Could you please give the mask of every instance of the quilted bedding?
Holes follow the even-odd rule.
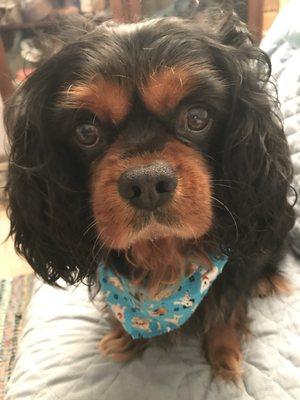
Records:
[[[292,295],[265,299],[253,299],[250,308],[253,337],[243,347],[245,373],[241,385],[227,384],[212,377],[210,368],[201,352],[198,341],[191,339],[182,345],[167,352],[153,346],[147,350],[141,358],[127,364],[116,364],[103,359],[97,350],[97,343],[107,327],[106,319],[88,300],[87,288],[83,285],[63,291],[49,287],[37,281],[27,317],[27,321],[14,371],[7,390],[6,400],[172,400],[300,400],[300,262],[292,254],[288,254],[282,264],[282,269],[293,283],[295,289]],[[262,46],[272,57],[274,74],[278,81],[279,89],[286,129],[295,167],[295,186],[299,191],[300,171],[300,30],[297,18],[300,14],[300,5],[297,0],[291,2],[276,22]],[[299,217],[291,236],[294,250],[300,254],[300,205],[296,209]]]
[[[300,400],[300,266],[293,256],[288,255],[283,264],[283,268],[294,284],[296,290],[292,296],[253,300],[250,309],[250,315],[253,319],[252,326],[253,338],[243,345],[245,375],[241,387],[213,379],[210,368],[201,352],[198,340],[191,339],[182,346],[167,352],[155,347],[148,349],[141,358],[127,364],[117,364],[102,359],[97,349],[97,344],[107,327],[105,319],[89,301],[86,287],[82,286],[66,291],[52,288],[37,282],[34,295],[28,311],[26,327],[23,336],[16,365],[9,385],[6,400],[177,400]]]

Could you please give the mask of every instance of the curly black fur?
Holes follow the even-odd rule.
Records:
[[[129,34],[125,29],[118,30],[110,26],[82,25],[81,29],[73,32],[62,48],[45,62],[16,92],[6,110],[5,120],[11,143],[11,149],[7,189],[11,222],[11,234],[14,238],[17,252],[26,258],[35,271],[49,284],[55,284],[61,276],[70,285],[87,278],[92,282],[99,262],[107,252],[97,243],[90,202],[89,179],[89,167],[94,160],[103,157],[103,152],[87,156],[73,147],[69,138],[74,112],[60,113],[55,106],[58,92],[80,79],[100,73],[110,76],[116,75],[142,79],[154,66],[164,62],[168,65],[203,60],[210,63],[228,89],[226,98],[211,98],[208,90],[206,101],[214,107],[215,102],[220,105],[218,110],[214,110],[217,122],[216,134],[203,144],[190,143],[205,155],[211,167],[213,178],[215,216],[213,226],[204,242],[207,247],[217,249],[221,243],[223,251],[230,253],[225,271],[215,284],[215,294],[224,295],[232,305],[241,292],[248,293],[259,277],[276,270],[286,236],[294,221],[292,208],[286,200],[292,176],[292,168],[287,144],[278,112],[277,100],[269,94],[270,62],[267,55],[254,45],[246,28],[235,15],[215,11],[198,16],[198,21],[182,20],[173,18],[144,22]],[[141,55],[144,48],[152,49],[149,58]]]

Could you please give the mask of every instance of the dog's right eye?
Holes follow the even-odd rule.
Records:
[[[97,145],[99,142],[101,138],[100,127],[94,124],[83,123],[85,124],[81,124],[76,127],[76,141],[80,147],[85,148],[91,148]]]

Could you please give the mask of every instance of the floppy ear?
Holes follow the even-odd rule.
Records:
[[[60,127],[55,126],[53,115],[53,100],[55,92],[60,85],[59,80],[70,75],[66,68],[62,68],[62,64],[55,59],[46,63],[25,82],[17,91],[6,108],[5,120],[11,146],[9,162],[8,180],[6,188],[9,202],[8,211],[11,221],[11,229],[10,234],[14,236],[16,251],[25,258],[33,268],[47,283],[54,284],[61,277],[68,283],[72,284],[90,274],[93,256],[90,250],[93,246],[93,229],[86,231],[90,216],[88,190],[86,186],[87,178],[81,165],[72,155],[60,141],[58,134]]]
[[[225,230],[221,235],[230,249],[239,251],[241,255],[272,252],[278,249],[294,221],[292,208],[286,200],[292,177],[292,167],[289,156],[289,150],[279,113],[276,90],[269,82],[271,72],[270,61],[267,55],[253,44],[251,37],[244,24],[233,14],[224,16],[219,22],[214,33],[216,40],[211,40],[210,45],[217,65],[228,83],[228,89],[230,108],[229,116],[218,136],[215,145],[217,150],[214,176],[216,180],[224,181],[222,186],[215,186],[216,198],[223,202],[227,210],[218,208],[216,212],[219,216],[219,225]]]

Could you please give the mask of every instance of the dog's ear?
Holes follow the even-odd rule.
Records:
[[[222,44],[236,47],[238,48],[246,45],[250,45],[253,43],[253,39],[245,23],[241,21],[241,20],[236,13],[232,12],[221,14],[220,18],[216,21],[215,26],[216,32],[219,37],[219,40]]]
[[[227,83],[229,112],[215,144],[217,151],[215,170],[215,179],[224,181],[231,188],[216,186],[217,196],[228,209],[223,211],[221,224],[225,231],[221,236],[228,239],[228,247],[237,248],[245,254],[255,253],[258,249],[271,252],[278,248],[293,224],[293,212],[287,200],[287,196],[292,176],[292,168],[287,141],[284,133],[279,111],[276,91],[269,81],[271,73],[269,57],[254,44],[244,24],[240,22],[233,13],[224,17],[214,32],[214,36],[209,45],[214,55],[216,64]],[[232,235],[228,234],[230,225]]]
[[[253,38],[248,29],[246,23],[242,21],[238,15],[232,10],[232,6],[226,4],[222,7],[211,7],[201,12],[194,14],[193,19],[197,22],[200,27],[204,27],[205,31],[210,33],[212,38],[217,39],[219,44],[227,45],[237,47],[243,46],[247,43],[249,44],[253,42]]]
[[[67,282],[72,284],[87,275],[92,264],[90,251],[91,245],[87,243],[91,231],[86,233],[89,205],[84,185],[85,179],[80,165],[57,139],[60,127],[54,127],[53,116],[53,98],[60,79],[64,80],[69,74],[63,63],[57,57],[47,62],[20,87],[7,105],[5,115],[6,129],[9,137],[11,148],[9,162],[8,179],[6,188],[9,202],[8,211],[11,221],[11,234],[14,238],[17,252],[25,258],[33,268],[47,283],[54,284],[61,277]]]

